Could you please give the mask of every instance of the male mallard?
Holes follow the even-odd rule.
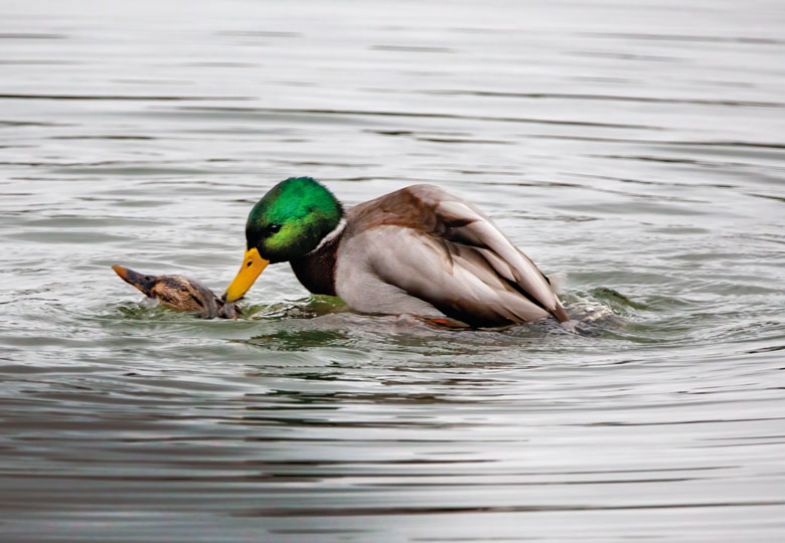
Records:
[[[231,303],[242,297],[269,263],[289,261],[297,278],[311,293],[338,296],[354,311],[375,314],[410,314],[435,319],[449,317],[474,326],[491,326],[533,321],[552,316],[562,323],[569,318],[547,279],[531,260],[511,243],[490,220],[472,205],[432,185],[413,185],[358,205],[346,211],[329,190],[311,177],[286,179],[274,187],[251,209],[246,226],[247,249],[239,272],[227,289],[224,299]]]

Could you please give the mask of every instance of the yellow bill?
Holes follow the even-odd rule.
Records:
[[[236,276],[232,282],[228,287],[223,297],[226,302],[233,302],[243,297],[270,262],[262,258],[255,247],[246,251],[244,257],[243,262]]]

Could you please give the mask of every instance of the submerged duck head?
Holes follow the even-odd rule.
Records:
[[[227,289],[224,299],[228,302],[236,301],[246,293],[269,263],[283,262],[302,257],[317,248],[324,238],[339,227],[343,216],[343,207],[328,189],[309,176],[285,179],[267,192],[251,210],[246,225],[247,249],[239,272]]]
[[[232,303],[226,303],[217,297],[211,290],[194,280],[178,275],[146,275],[119,265],[113,265],[112,269],[126,282],[136,288],[148,297],[156,299],[163,305],[175,310],[196,313],[205,318],[237,318],[240,310]]]

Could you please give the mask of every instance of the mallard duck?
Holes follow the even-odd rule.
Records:
[[[142,274],[119,265],[113,265],[112,269],[125,281],[133,286],[150,298],[158,299],[161,304],[174,310],[195,313],[204,318],[237,318],[239,311],[234,303],[226,302],[218,297],[208,288],[196,281],[179,275],[150,275]]]
[[[428,319],[454,319],[475,327],[495,326],[529,322],[551,317],[563,323],[569,318],[547,278],[527,256],[513,245],[487,217],[471,204],[433,185],[413,185],[355,206],[347,211],[327,188],[309,176],[285,179],[268,191],[251,210],[246,225],[247,248],[240,270],[224,294],[224,301],[233,302],[243,297],[268,264],[288,261],[299,281],[312,293],[339,297],[354,311],[372,314],[407,314]]]

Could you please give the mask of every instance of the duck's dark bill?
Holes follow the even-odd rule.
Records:
[[[223,299],[227,302],[234,302],[243,297],[270,262],[261,257],[257,249],[253,248],[245,252],[243,262],[236,276],[225,292]]]
[[[121,278],[126,282],[130,284],[148,296],[152,296],[151,290],[155,283],[155,278],[150,276],[144,275],[119,265],[113,265],[112,268],[117,274]]]

